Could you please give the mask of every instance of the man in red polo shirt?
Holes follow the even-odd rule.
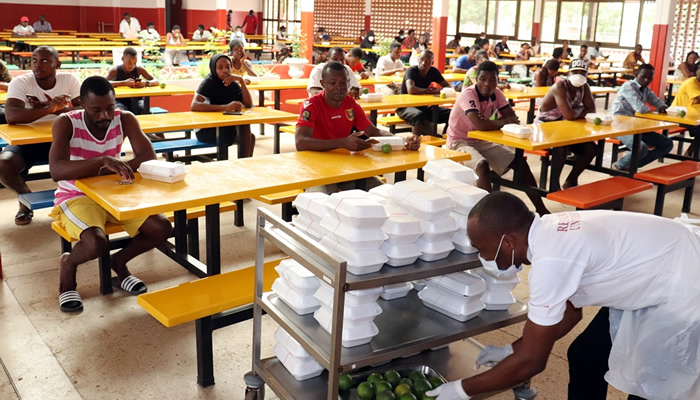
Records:
[[[245,29],[244,32],[245,35],[254,35],[257,31],[258,21],[254,14],[254,10],[250,10],[248,15],[244,19],[243,23],[240,27]]]
[[[300,107],[300,113],[297,123],[295,137],[297,151],[326,151],[342,148],[352,151],[361,151],[370,148],[371,144],[364,140],[362,136],[392,136],[389,132],[380,130],[369,121],[360,105],[351,97],[347,95],[348,87],[348,78],[347,71],[344,65],[338,62],[329,62],[324,68],[322,72],[321,84],[324,91],[305,100]],[[311,188],[306,191],[323,191],[329,193],[358,187],[357,182],[353,181],[337,184]],[[418,150],[420,146],[420,139],[416,136],[412,136],[406,140],[406,150]],[[374,177],[366,180],[364,186],[367,190],[382,183]],[[352,133],[353,127],[357,132]]]

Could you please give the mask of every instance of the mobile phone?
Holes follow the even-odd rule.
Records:
[[[380,143],[379,141],[375,139],[370,137],[371,138],[366,139],[365,141],[368,143],[372,144],[376,144]]]
[[[139,82],[143,79],[139,78],[134,78],[134,79],[135,82]]]
[[[243,115],[242,111],[225,111],[224,110],[223,115]]]
[[[27,101],[39,102],[40,101],[38,97],[34,95],[27,94],[26,97]]]

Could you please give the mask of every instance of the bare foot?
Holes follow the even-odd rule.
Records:
[[[63,293],[71,290],[75,290],[77,286],[76,280],[76,276],[77,268],[69,263],[70,253],[66,252],[61,255],[59,259],[59,293]]]

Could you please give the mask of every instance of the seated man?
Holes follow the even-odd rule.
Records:
[[[155,26],[153,22],[148,22],[147,24],[147,28],[139,33],[139,37],[147,41],[159,41],[161,37],[160,35],[155,28]]]
[[[639,66],[640,65],[645,63],[642,53],[643,49],[641,44],[637,44],[634,51],[629,53],[623,62],[623,68],[630,69],[632,70],[632,73],[627,73],[622,76],[625,79],[633,79],[636,77],[632,74],[635,74]]]
[[[123,86],[134,88],[141,88],[159,85],[159,81],[155,78],[142,66],[137,66],[137,53],[135,49],[131,47],[125,48],[121,59],[123,64],[112,66],[109,70],[106,77],[114,87]],[[116,101],[116,108],[122,110],[131,111],[138,115],[143,114],[150,114],[150,110],[145,109],[143,97],[134,97],[130,98],[123,98]]]
[[[494,48],[495,52],[498,57],[499,58],[503,58],[501,53],[509,54],[510,50],[507,43],[508,39],[508,36],[502,36],[502,41],[497,43]]]
[[[9,85],[9,83],[12,79],[12,75],[9,71],[5,63],[0,59],[0,92],[7,92]],[[5,109],[4,105],[0,105],[0,124],[7,124],[5,116]]]
[[[47,21],[46,20],[45,15],[39,15],[39,20],[34,23],[33,26],[34,31],[38,33],[49,33],[53,32],[51,24]]]
[[[199,24],[192,36],[191,41],[200,42],[204,42],[208,41],[211,36],[210,30],[206,30],[204,25],[203,24]]]
[[[76,290],[76,272],[79,265],[97,258],[109,249],[109,242],[103,231],[107,222],[121,225],[133,239],[122,249],[111,256],[111,267],[118,277],[112,279],[113,285],[131,294],[137,295],[147,291],[146,285],[128,271],[127,263],[135,257],[152,249],[170,236],[172,229],[170,222],[161,214],[140,218],[118,221],[74,185],[76,179],[115,173],[121,181],[133,183],[134,172],[144,161],[156,159],[156,154],[133,114],[116,110],[114,89],[104,77],[94,76],[85,79],[80,89],[80,99],[84,109],[71,111],[57,118],[53,126],[53,145],[50,152],[49,161],[51,178],[59,184],[55,194],[55,206],[51,213],[52,217],[61,223],[72,238],[80,240],[71,251],[61,255],[59,262],[59,306],[63,312],[77,312],[83,309],[80,295]],[[127,162],[119,159],[124,138],[128,138],[135,157]]]
[[[568,79],[557,81],[546,94],[540,106],[535,122],[546,122],[564,120],[572,120],[583,119],[587,113],[595,113],[596,107],[587,82],[587,63],[583,60],[572,60],[569,70]],[[577,186],[580,174],[584,171],[596,154],[596,144],[592,142],[570,145],[559,153],[559,157],[552,157],[552,168],[561,170],[566,160],[567,150],[573,152],[577,157],[570,173],[563,186],[564,189]],[[550,188],[550,191],[554,191],[558,188]]]
[[[560,66],[560,61],[556,59],[550,59],[541,67],[536,70],[533,76],[533,87],[546,87],[554,85],[555,78],[558,73]]]
[[[247,43],[245,35],[242,31],[242,30],[241,26],[236,26],[234,30],[231,35],[231,41],[236,40],[240,40],[243,44],[244,47],[247,46]]]
[[[405,66],[401,59],[401,44],[398,42],[394,42],[390,44],[389,54],[383,56],[378,59],[377,66],[375,70],[375,74],[377,77],[382,76],[390,76],[405,71]],[[375,92],[384,94],[385,95],[392,95],[400,93],[400,86],[393,82],[387,84],[375,85]]]
[[[468,53],[457,58],[454,65],[453,64],[452,73],[467,73],[469,69],[476,65],[477,62],[476,57],[476,53],[481,50],[481,47],[477,45],[472,45],[469,49]],[[462,90],[463,84],[462,82],[453,82],[453,87],[458,91]]]
[[[321,83],[324,90],[306,100],[300,107],[300,113],[297,123],[295,137],[297,151],[327,151],[342,148],[352,151],[361,151],[372,147],[371,143],[363,140],[362,136],[393,136],[388,132],[379,130],[369,121],[360,105],[351,97],[347,95],[348,89],[348,72],[346,67],[339,62],[332,62],[325,64],[322,72]],[[360,180],[309,188],[307,191],[312,191],[330,193],[359,187],[366,190],[382,184],[376,177]],[[420,146],[420,140],[415,135],[407,140],[406,148],[410,150],[418,150]],[[350,133],[354,127],[358,132]]]
[[[410,67],[406,72],[401,87],[401,94],[419,95],[424,94],[434,95],[440,92],[440,87],[444,88],[450,86],[438,69],[432,66],[433,62],[433,52],[429,50],[424,50],[420,57],[418,66]],[[427,106],[425,107],[417,107],[397,108],[396,114],[412,126],[412,133],[417,136],[426,135],[443,136],[436,132],[436,125],[449,122],[450,109],[437,106]],[[437,111],[437,120],[433,120],[435,111]]]
[[[52,121],[60,114],[79,106],[80,82],[73,74],[56,72],[60,65],[59,56],[55,49],[49,46],[40,46],[32,53],[32,72],[18,76],[11,81],[8,90],[5,113],[8,124],[27,124],[37,121]],[[19,194],[32,192],[24,181],[31,166],[45,163],[48,159],[51,142],[18,146],[7,146],[0,154],[0,182],[6,187]],[[15,225],[25,225],[30,224],[34,213],[21,203],[15,218]]]
[[[464,164],[475,170],[478,176],[477,186],[490,192],[492,191],[490,172],[492,170],[501,176],[510,169],[515,168],[514,152],[511,148],[498,144],[468,137],[468,133],[473,130],[497,130],[510,123],[519,124],[519,120],[514,111],[501,91],[497,86],[499,69],[497,65],[489,60],[479,64],[476,84],[465,88],[458,97],[450,114],[450,118],[447,134],[447,148],[471,154],[471,160]],[[524,168],[523,183],[534,187],[538,186],[527,163],[523,159],[522,164]],[[539,215],[549,214],[540,196],[528,194]]]
[[[324,62],[314,67],[309,76],[307,88],[307,92],[310,97],[322,92],[323,88],[321,83],[322,77],[322,71],[328,63]],[[345,67],[348,72],[348,94],[357,99],[360,96],[361,86],[351,67],[346,65]],[[335,61],[344,64],[345,58],[345,53],[343,49],[339,47],[332,47],[329,52],[329,61],[331,62]]]
[[[481,64],[486,61],[489,61],[488,52],[483,50],[479,50],[476,54],[476,64],[470,68],[466,74],[463,84],[463,88],[462,91],[468,87],[472,85],[476,84],[478,75],[478,69]]]
[[[360,47],[355,47],[350,50],[345,56],[345,60],[346,64],[350,67],[353,73],[360,73],[360,79],[368,79],[369,75],[362,64],[363,52]]]
[[[680,87],[672,104],[672,106],[684,106],[695,115],[700,111],[700,68],[696,68],[695,73],[695,78],[687,79]],[[700,133],[700,126],[692,125],[685,125],[681,124],[681,126],[687,129],[690,136],[694,137]],[[690,157],[694,155],[695,148],[692,143],[683,155]]]
[[[618,91],[611,106],[611,114],[616,115],[635,116],[635,113],[647,113],[651,111],[649,104],[662,113],[666,111],[667,105],[654,94],[649,87],[654,75],[654,68],[649,64],[643,64],[638,68],[636,79],[625,82]],[[653,132],[644,132],[642,136],[638,166],[642,167],[668,154],[673,149],[673,142],[666,136]],[[612,165],[613,169],[628,171],[632,156],[629,151],[625,156]],[[634,134],[617,137],[627,148],[633,149]],[[654,150],[648,149],[650,145]]]

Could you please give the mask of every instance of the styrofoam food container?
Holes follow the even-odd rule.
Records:
[[[331,196],[325,203],[329,214],[338,220],[346,224],[356,228],[369,229],[381,228],[384,222],[389,216],[383,205],[374,200],[366,198],[339,198]]]
[[[486,305],[486,309],[495,311],[500,310],[505,310],[509,308],[509,307],[517,301],[510,291],[506,290],[487,290],[481,297],[482,302]]]
[[[419,292],[418,296],[427,307],[439,312],[461,322],[464,322],[478,315],[485,307],[479,296],[464,296],[454,295],[439,290],[429,282],[425,289]]]
[[[413,287],[416,291],[420,291],[424,289],[426,285],[426,281],[423,279],[418,280],[412,281]]]
[[[408,179],[403,181],[395,183],[392,189],[391,194],[391,198],[397,200],[396,204],[402,205],[405,198],[410,194],[414,192],[418,192],[431,190],[435,189],[432,186],[422,181],[415,179]]]
[[[449,87],[451,88],[442,88],[440,92],[442,95],[443,93],[447,96],[445,97],[454,97],[456,96],[456,92],[453,88]]]
[[[510,85],[509,83],[510,89],[510,90],[514,91],[518,91],[521,92],[525,90],[527,86],[523,84],[511,83]]]
[[[183,180],[187,172],[184,165],[176,163],[157,160],[150,160],[141,163],[141,164],[137,170],[143,178],[169,183],[174,183]]]
[[[360,96],[360,100],[366,102],[381,102],[383,99],[384,95],[381,93],[369,93],[367,94],[363,94]]]
[[[292,259],[284,259],[275,268],[280,277],[284,279],[288,286],[293,287],[298,292],[304,294],[312,294],[319,288],[319,282],[317,277],[296,261]]]
[[[336,241],[332,237],[324,236],[320,243],[322,246],[326,247],[330,250],[338,257],[347,262],[347,271],[355,275],[359,275],[373,273],[379,271],[388,259],[379,249],[371,250],[352,250],[341,244]]]
[[[345,292],[345,297],[346,311],[348,305],[353,306],[364,306],[368,303],[375,302],[380,296],[382,292],[382,288],[380,287],[363,289]],[[314,295],[314,296],[318,301],[331,307],[333,306],[334,290],[331,286],[321,281],[321,285]]]
[[[374,250],[379,248],[389,236],[379,229],[362,229],[351,226],[339,221],[328,213],[321,221],[321,226],[324,228],[327,235],[335,239],[336,241],[352,250]]]
[[[468,222],[468,214],[464,214],[456,210],[452,212],[451,211],[450,215],[455,221],[456,225],[457,223],[458,231],[456,232],[463,231],[466,235],[466,231]]]
[[[277,278],[273,283],[272,290],[278,295],[280,299],[299,315],[305,315],[310,313],[319,308],[320,304],[318,302],[313,296],[312,294],[305,295],[298,292],[287,284],[282,278]]]
[[[482,294],[486,288],[484,280],[479,277],[462,271],[445,275],[432,277],[427,279],[427,283],[435,285],[448,290],[459,296],[476,296]]]
[[[376,301],[359,304],[350,304],[346,301],[344,308],[344,321],[349,322],[355,325],[366,323],[371,321],[383,311]],[[325,289],[317,292],[316,298],[321,305],[321,308],[327,308],[331,313],[333,308],[333,295],[329,296],[327,291]]]
[[[385,242],[380,249],[388,258],[387,265],[394,267],[399,267],[409,265],[414,263],[422,253],[421,251],[415,243],[396,244]]]
[[[447,192],[453,200],[455,204],[455,211],[465,215],[468,215],[472,208],[483,198],[489,193],[487,191],[475,186],[465,186],[461,187],[450,188]]]
[[[273,349],[273,353],[296,380],[301,381],[318,376],[323,372],[324,368],[312,357],[297,357],[291,354],[281,343],[277,343]]]
[[[589,113],[585,115],[585,120],[590,123],[594,123],[595,118],[600,118],[601,120],[601,125],[608,125],[612,124],[613,120],[614,120],[612,115],[607,114]]]
[[[341,343],[343,347],[353,347],[369,343],[373,337],[380,333],[374,321],[366,324],[355,326],[345,326],[348,324],[343,324]],[[314,312],[314,317],[325,331],[331,334],[332,318],[332,314],[325,308],[321,308]]]
[[[416,243],[423,254],[419,258],[425,261],[433,261],[442,259],[447,257],[454,248],[453,242],[449,239],[433,242],[428,242],[421,239],[417,239]]]
[[[330,197],[326,194],[321,192],[310,192],[308,193],[301,193],[297,195],[295,199],[291,204],[296,208],[300,215],[309,216],[313,221],[315,216],[318,216],[319,212],[322,216],[326,212],[325,208],[322,203]],[[311,209],[317,208],[320,204],[321,210],[317,211],[313,214],[311,214]],[[312,200],[319,200],[320,202],[313,203]],[[320,218],[316,220],[320,222]]]
[[[470,168],[457,162],[447,159],[440,159],[436,160],[429,160],[423,168],[423,170],[428,174],[437,178],[446,179],[452,179],[473,185],[478,178],[475,172]]]
[[[673,106],[667,108],[666,113],[669,115],[675,116],[679,115],[680,111],[685,111],[687,114],[687,107],[683,106]]]
[[[434,220],[449,216],[449,212],[453,210],[454,204],[451,197],[446,193],[437,189],[433,189],[429,191],[415,192],[408,195],[403,201],[404,207],[412,214],[417,217],[427,220]]]
[[[409,244],[413,244],[424,232],[418,219],[406,213],[402,215],[393,214],[383,223],[382,230],[388,235],[385,243],[390,243],[394,245]]]
[[[532,135],[533,131],[530,127],[524,126],[517,124],[505,124],[501,129],[505,135],[514,137],[519,138],[528,138]]]
[[[474,248],[471,244],[469,237],[467,235],[466,230],[459,229],[451,238],[452,242],[455,247],[455,249],[462,253],[466,254],[470,254],[477,253],[478,249]]]
[[[484,280],[485,283],[488,290],[505,290],[509,291],[516,287],[520,280],[517,274],[509,277],[497,277],[493,275],[487,271],[483,268],[475,268],[468,271],[471,274],[479,277]]]
[[[321,240],[325,234],[324,230],[318,222],[313,222],[308,216],[300,215],[295,218],[294,223],[295,228],[307,234],[317,241]]]
[[[450,239],[451,237],[458,229],[457,222],[450,216],[448,215],[439,219],[427,220],[420,218],[416,218],[419,222],[424,233],[420,238],[422,240],[428,242],[435,242]]]
[[[347,327],[355,327],[365,325],[373,321],[377,315],[381,314],[382,310],[376,302],[372,302],[361,307],[366,308],[372,312],[368,315],[360,317],[361,316],[355,316],[355,318],[349,318],[348,316],[344,316],[343,321],[343,325]],[[323,305],[317,311],[324,310],[320,312],[327,313],[333,316],[333,308]],[[358,306],[353,307],[358,309]]]
[[[275,332],[274,337],[278,343],[282,344],[288,352],[292,355],[296,357],[311,357],[311,355],[286,331],[279,326]]]
[[[384,184],[375,187],[369,190],[368,193],[382,197],[387,198],[391,197],[390,196],[392,188],[393,190],[393,185],[391,184]]]
[[[382,146],[385,144],[389,144],[392,146],[392,150],[403,150],[405,145],[405,139],[399,136],[375,136],[371,137],[379,142],[372,145],[372,150],[377,151],[383,151]]]
[[[473,184],[467,183],[453,179],[446,179],[438,177],[435,177],[428,180],[427,182],[435,188],[443,191],[447,193],[450,189],[457,188],[467,186],[473,186]]]
[[[405,297],[408,293],[414,286],[409,282],[404,282],[402,283],[387,285],[383,286],[383,291],[381,297],[385,300],[391,300]]]

